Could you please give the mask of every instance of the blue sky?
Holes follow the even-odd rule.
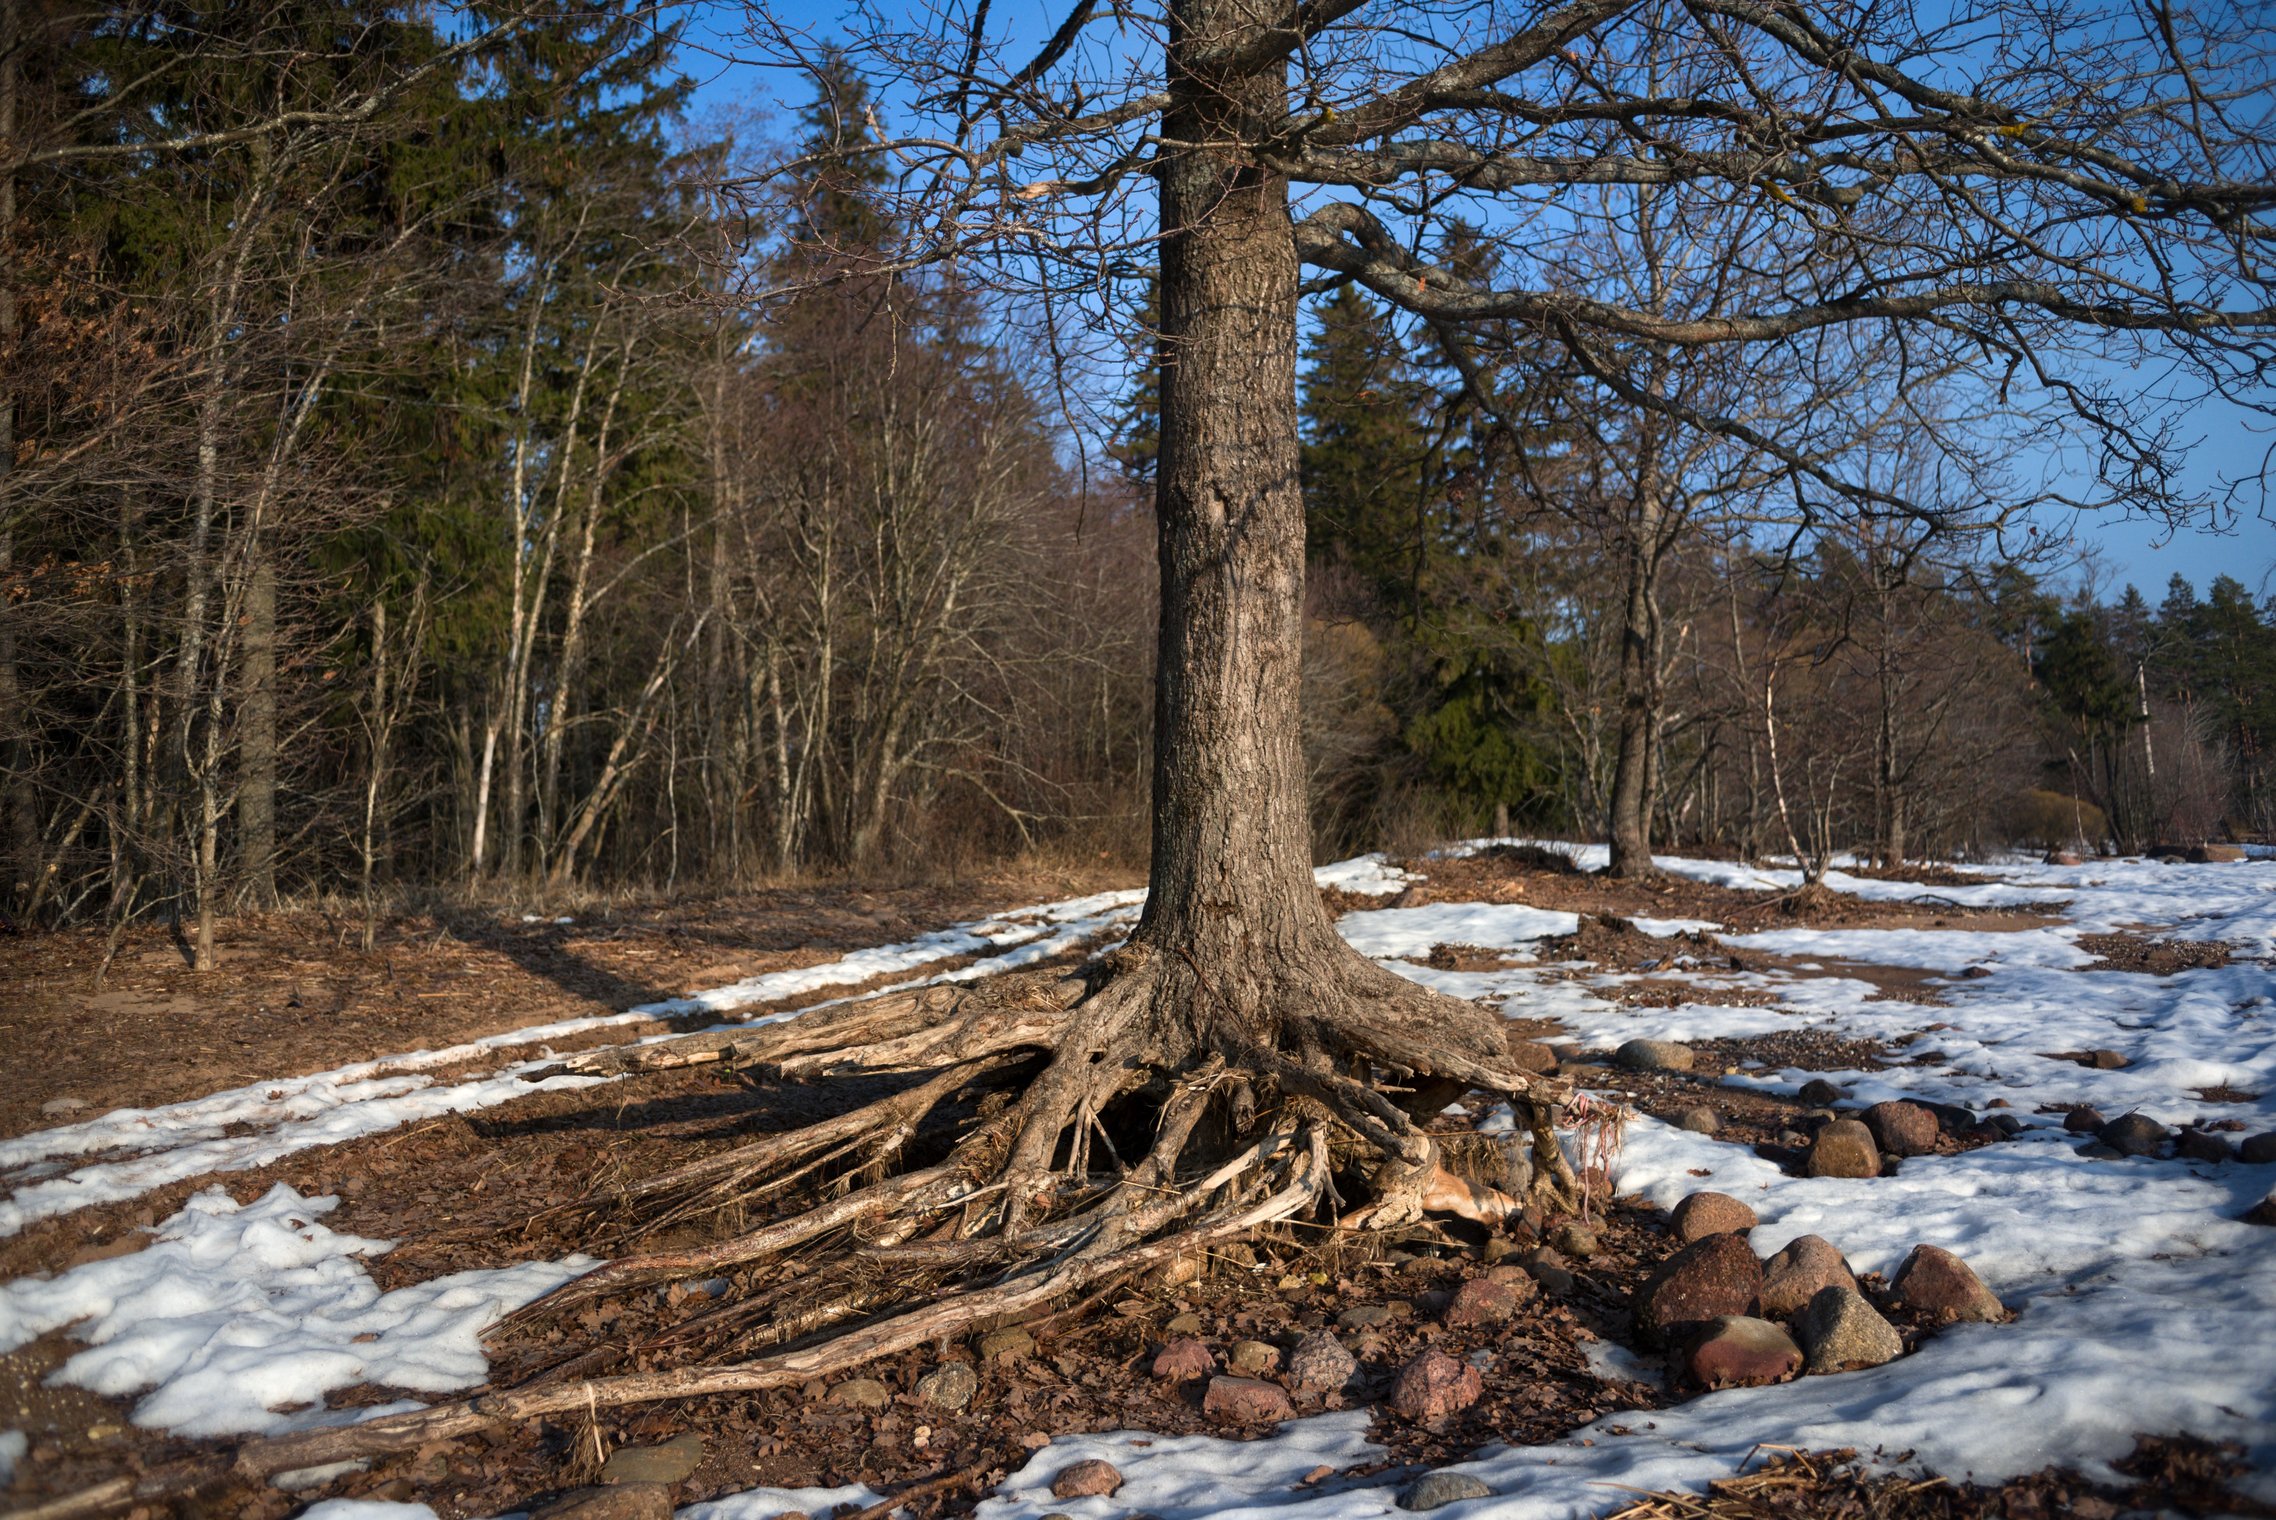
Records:
[[[2185,576],[2201,594],[2214,576],[2232,575],[2260,596],[2276,596],[2276,503],[2256,485],[2234,494],[2231,510],[2217,527],[2201,524],[2176,531],[2159,524],[2106,517],[2079,521],[2074,540],[2098,553],[2111,590],[2130,581],[2156,602],[2173,574]],[[763,112],[801,105],[808,94],[803,79],[717,56],[734,50],[728,38],[743,14],[740,5],[698,5],[682,67],[697,81],[696,115]],[[2187,412],[2182,435],[2189,440],[2188,472],[2192,482],[2207,490],[2257,471],[2276,439],[2275,423],[2223,402],[2198,404]],[[847,8],[818,0],[772,0],[770,10],[781,22],[823,40],[839,34]],[[1010,22],[1040,38],[1056,20],[1043,4],[1013,2],[992,7],[998,25]],[[874,0],[882,11],[909,0]],[[2120,371],[2112,377],[2123,385],[2133,379]]]

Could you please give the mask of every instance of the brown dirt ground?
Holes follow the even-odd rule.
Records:
[[[1454,1459],[1490,1440],[1543,1440],[1617,1409],[1652,1410],[1676,1396],[1657,1384],[1606,1381],[1589,1370],[1590,1343],[1627,1341],[1629,1295],[1672,1246],[1656,1210],[1621,1199],[1596,1224],[1597,1252],[1571,1259],[1572,1289],[1540,1295],[1508,1326],[1455,1331],[1437,1320],[1443,1294],[1481,1267],[1482,1236],[1427,1232],[1386,1249],[1301,1230],[1213,1260],[1200,1280],[1174,1286],[1131,1281],[1030,1325],[1035,1353],[982,1368],[980,1396],[960,1415],[916,1404],[914,1380],[943,1359],[977,1360],[976,1333],[861,1370],[885,1382],[892,1400],[874,1413],[833,1404],[823,1386],[534,1424],[434,1447],[294,1496],[225,1482],[144,1514],[279,1520],[319,1496],[417,1499],[454,1518],[528,1506],[591,1478],[595,1451],[701,1432],[705,1458],[676,1503],[746,1488],[865,1481],[887,1491],[944,1479],[913,1507],[924,1516],[964,1511],[1051,1433],[1139,1426],[1171,1434],[1208,1429],[1195,1389],[1158,1385],[1147,1370],[1174,1317],[1191,1313],[1214,1350],[1246,1337],[1284,1345],[1353,1305],[1406,1303],[1411,1312],[1345,1338],[1362,1359],[1359,1380],[1334,1403],[1374,1403],[1400,1365],[1425,1346],[1490,1354],[1484,1400],[1440,1430],[1413,1428],[1377,1412],[1389,1474]],[[569,925],[521,925],[517,915],[406,920],[367,958],[318,917],[282,915],[232,926],[221,971],[194,979],[162,937],[131,941],[109,984],[121,1001],[86,1020],[99,940],[0,942],[0,981],[28,992],[0,1011],[0,1040],[74,1046],[0,1098],[0,1133],[33,1126],[46,1096],[86,1093],[141,1104],[546,1020],[604,1011],[925,931],[991,909],[1123,884],[1112,880],[1000,878],[948,888],[824,888],[619,911]],[[748,1226],[727,1211],[648,1233],[629,1229],[608,1188],[877,1095],[876,1087],[770,1082],[712,1066],[646,1074],[604,1087],[527,1098],[47,1221],[0,1245],[0,1279],[118,1252],[215,1180],[246,1201],[278,1183],[343,1199],[328,1226],[401,1242],[368,1265],[381,1288],[523,1259],[692,1245]],[[1793,903],[1683,883],[1613,884],[1518,861],[1432,862],[1431,895],[1529,901],[1595,915],[1561,952],[1615,970],[1672,947],[1617,921],[1631,912],[1746,922],[1883,922],[1927,912],[1989,928],[2003,916],[1896,905]],[[5,1500],[25,1503],[218,1450],[132,1428],[123,1402],[41,1383],[76,1343],[52,1335],[0,1360],[0,1424],[28,1430],[33,1446]],[[494,1386],[506,1386],[577,1356],[637,1368],[668,1354],[749,1355],[754,1348],[705,1292],[678,1289],[612,1299],[579,1314],[517,1326],[493,1348]],[[1706,1100],[1722,1114],[1725,1137],[1770,1148],[1809,1118],[1797,1102],[1716,1086],[1712,1076],[1749,1059],[1822,1070],[1895,1063],[1898,1051],[1804,1033],[1699,1043],[1700,1077],[1567,1067],[1661,1116]],[[1994,1493],[2039,1503],[2090,1489],[2057,1475]],[[1527,1249],[1558,1223],[1532,1217],[1495,1250]],[[2162,1459],[2218,1485],[2217,1459]],[[375,1404],[397,1391],[365,1387],[337,1402]],[[1999,1513],[1982,1507],[1918,1511],[1924,1518]],[[1512,1035],[1555,1034],[1547,1021],[1521,1020]],[[1882,1512],[1854,1505],[1768,1514]]]
[[[0,1048],[43,1053],[36,1067],[14,1063],[0,1092],[0,1137],[45,1126],[40,1105],[61,1097],[86,1101],[89,1113],[184,1100],[246,1083],[321,1070],[387,1053],[445,1046],[523,1026],[609,1013],[769,971],[797,968],[1014,906],[1141,884],[1124,872],[1005,872],[953,883],[894,887],[823,885],[598,909],[569,924],[522,922],[521,910],[435,910],[392,919],[369,955],[357,948],[360,926],[314,910],[249,916],[224,921],[216,971],[197,974],[162,925],[130,931],[98,992],[94,985],[105,942],[98,931],[0,938]]]

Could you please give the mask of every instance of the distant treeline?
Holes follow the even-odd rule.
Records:
[[[0,911],[16,927],[178,914],[209,951],[214,916],[305,895],[735,883],[820,870],[918,870],[1038,848],[1133,859],[1145,850],[1154,607],[1148,375],[1110,449],[1119,468],[1084,470],[1056,416],[1052,368],[952,274],[886,275],[830,255],[891,242],[861,167],[819,172],[768,245],[797,294],[756,311],[729,293],[753,269],[744,212],[709,197],[737,151],[688,127],[672,38],[636,7],[582,7],[472,48],[403,9],[348,3],[176,10],[9,3],[0,195]],[[1591,834],[1625,807],[1659,840],[1748,851],[1863,847],[1891,857],[2085,834],[2123,844],[2275,827],[2276,618],[2232,580],[2161,604],[2058,602],[2025,569],[1855,523],[1768,551],[1746,512],[1715,505],[1639,520],[1619,463],[1642,444],[1546,386],[1525,439],[1473,417],[1447,362],[1348,289],[1318,302],[1303,398],[1314,585],[1307,730],[1323,852],[1497,826]],[[862,82],[832,63],[798,135],[827,147],[866,120]],[[1649,759],[1625,803],[1613,776],[1623,734]]]

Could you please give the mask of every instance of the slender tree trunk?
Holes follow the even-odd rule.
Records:
[[[19,639],[14,599],[5,592],[14,557],[13,517],[9,490],[16,445],[13,391],[0,385],[0,737],[0,831],[4,831],[5,857],[0,859],[0,909],[12,913],[39,895],[41,866],[36,802],[31,773],[35,755],[21,690]],[[22,34],[21,0],[0,0],[0,142],[13,143],[17,130],[19,75],[17,60]],[[14,173],[0,170],[0,352],[11,348],[19,330],[17,299],[10,275],[15,214]]]
[[[1642,490],[1628,561],[1628,582],[1623,610],[1620,662],[1620,715],[1608,823],[1611,874],[1625,878],[1651,874],[1650,829],[1660,711],[1660,645],[1655,593],[1660,510],[1648,484]]]
[[[275,801],[277,780],[276,605],[275,566],[258,539],[248,550],[253,558],[246,588],[240,758],[241,779],[237,807],[241,867],[249,896],[256,908],[272,908],[277,900],[275,869],[276,836]]]
[[[1299,484],[1295,382],[1298,273],[1285,181],[1210,146],[1168,152],[1161,170],[1162,427],[1156,498],[1161,593],[1150,894],[1135,941],[1170,948],[1205,987],[1205,1008],[1232,1034],[1269,1039],[1274,1031],[1260,973],[1297,970],[1341,950],[1313,882],[1299,707],[1305,524]],[[1174,6],[1167,141],[1191,145],[1255,139],[1253,122],[1277,115],[1286,91],[1280,73],[1226,79],[1195,76],[1183,61],[1247,28],[1242,0],[1182,0]]]

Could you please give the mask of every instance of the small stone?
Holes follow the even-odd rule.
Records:
[[[1593,1229],[1574,1221],[1568,1221],[1558,1226],[1553,1237],[1553,1243],[1558,1250],[1571,1256],[1586,1260],[1598,1254],[1600,1246],[1597,1234]]]
[[[978,1341],[978,1351],[984,1362],[1002,1359],[1023,1359],[1033,1354],[1036,1344],[1031,1332],[1016,1326],[987,1332]]]
[[[2165,1126],[2139,1113],[2129,1113],[2107,1123],[2097,1133],[2097,1139],[2127,1156],[2155,1156],[2166,1138]]]
[[[1991,1116],[1989,1122],[1992,1127],[2000,1131],[2005,1138],[2012,1138],[2023,1131],[2027,1126],[2021,1117],[2013,1113],[2004,1113]]]
[[[827,1397],[827,1402],[834,1405],[868,1411],[884,1409],[891,1401],[890,1391],[882,1381],[872,1378],[856,1378],[837,1385]]]
[[[1845,1095],[1843,1089],[1829,1080],[1822,1078],[1813,1078],[1801,1086],[1798,1096],[1802,1103],[1815,1107],[1823,1107],[1838,1101]]]
[[[2227,1162],[2233,1158],[2234,1151],[2229,1142],[2219,1135],[2200,1129],[2183,1129],[2176,1142],[2176,1151],[2179,1156],[2190,1160],[2213,1163]]]
[[[1746,1316],[1718,1317],[1692,1345],[1684,1364],[1694,1381],[1708,1389],[1766,1385],[1788,1380],[1800,1371],[1804,1362],[1801,1350],[1785,1330],[1767,1320]]]
[[[1544,1075],[1555,1071],[1559,1063],[1558,1055],[1553,1048],[1541,1042],[1521,1039],[1510,1039],[1508,1044],[1511,1063],[1524,1071]]]
[[[1198,1335],[1203,1327],[1203,1323],[1198,1313],[1187,1311],[1172,1317],[1165,1325],[1165,1331],[1172,1336],[1191,1335]]]
[[[2129,1059],[2122,1053],[2108,1048],[2099,1048],[2084,1052],[2084,1063],[2096,1069],[2105,1070],[2123,1069],[2130,1064]]]
[[[2253,1136],[2242,1142],[2239,1148],[2239,1158],[2248,1164],[2260,1165],[2276,1162],[2276,1131]]]
[[[919,1401],[929,1406],[950,1411],[963,1410],[971,1401],[978,1390],[978,1377],[972,1366],[962,1362],[948,1362],[923,1375],[915,1385],[915,1394]]]
[[[1438,1350],[1425,1351],[1402,1367],[1387,1402],[1393,1412],[1412,1422],[1433,1423],[1450,1417],[1475,1403],[1483,1394],[1482,1374],[1476,1367]]]
[[[1052,1481],[1051,1490],[1054,1497],[1065,1499],[1112,1495],[1122,1486],[1123,1476],[1115,1466],[1101,1459],[1090,1458],[1077,1461],[1060,1470]]]
[[[2067,1110],[2064,1121],[2064,1129],[2071,1133],[2096,1133],[2108,1122],[2097,1109],[2086,1105],[2079,1105]]]
[[[671,1520],[674,1511],[672,1486],[663,1483],[641,1482],[582,1488],[565,1493],[531,1513],[530,1520]]]
[[[1616,1064],[1636,1070],[1689,1072],[1693,1067],[1694,1055],[1690,1047],[1679,1042],[1644,1039],[1632,1039],[1620,1045],[1614,1054]]]
[[[1902,1354],[1903,1346],[1897,1331],[1855,1288],[1832,1284],[1815,1294],[1795,1321],[1796,1336],[1807,1355],[1806,1368],[1813,1375],[1881,1365]]]
[[[2099,1160],[2113,1160],[2124,1159],[2124,1153],[2112,1146],[2097,1140],[2081,1146],[2078,1153],[2082,1156]]]
[[[1713,1109],[1702,1105],[1686,1108],[1677,1114],[1676,1119],[1679,1128],[1690,1132],[1711,1136],[1717,1133],[1721,1126],[1720,1116]]]
[[[42,1116],[50,1118],[66,1118],[84,1111],[91,1105],[85,1099],[67,1096],[53,1099],[43,1103],[40,1109]]]
[[[2276,1226],[2276,1191],[2273,1191],[2240,1217],[2245,1222],[2263,1226]]]
[[[1182,1382],[1210,1376],[1217,1370],[1216,1358],[1200,1340],[1189,1336],[1175,1339],[1167,1343],[1153,1360],[1151,1372],[1154,1377],[1165,1381]]]
[[[1891,1282],[1890,1300],[1903,1308],[1942,1319],[1999,1322],[2007,1318],[2005,1308],[1964,1261],[1949,1251],[1930,1245],[1919,1245],[1909,1254]]]
[[[1444,1322],[1450,1326],[1472,1326],[1504,1323],[1515,1315],[1522,1302],[1516,1289],[1508,1284],[1485,1276],[1464,1281],[1453,1295],[1444,1313]]]
[[[1276,1423],[1292,1418],[1295,1412],[1286,1392],[1276,1384],[1258,1379],[1220,1375],[1211,1379],[1204,1395],[1203,1412],[1210,1417],[1231,1424],[1248,1425]]]
[[[1934,1150],[1939,1131],[1936,1116],[1920,1105],[1903,1101],[1885,1101],[1869,1106],[1860,1117],[1881,1152],[1900,1157],[1926,1154]]]
[[[1666,1345],[1684,1328],[1724,1316],[1752,1315],[1757,1309],[1762,1281],[1762,1265],[1739,1234],[1714,1234],[1687,1246],[1668,1258],[1636,1294],[1635,1325],[1644,1337]]]
[[[1302,1336],[1287,1358],[1287,1383],[1298,1390],[1317,1394],[1341,1391],[1357,1371],[1357,1361],[1335,1336],[1323,1331],[1315,1331]]]
[[[688,1431],[666,1443],[650,1446],[631,1446],[620,1448],[606,1460],[599,1475],[603,1484],[641,1484],[672,1485],[682,1482],[694,1473],[704,1458],[704,1442],[699,1434]]]
[[[1672,1233],[1679,1242],[1689,1244],[1716,1234],[1733,1233],[1743,1234],[1756,1226],[1758,1218],[1751,1208],[1732,1196],[1714,1191],[1700,1191],[1689,1195],[1679,1202],[1671,1216]]]
[[[1855,1120],[1843,1119],[1826,1124],[1810,1145],[1806,1166],[1807,1175],[1814,1177],[1859,1178],[1877,1177],[1880,1172],[1879,1154],[1871,1133],[1865,1125]]]
[[[1798,1313],[1829,1285],[1856,1289],[1855,1277],[1839,1250],[1819,1236],[1807,1235],[1796,1237],[1766,1262],[1760,1300],[1763,1315],[1784,1320]]]
[[[1527,1265],[1525,1269],[1541,1292],[1559,1296],[1567,1296],[1573,1293],[1577,1286],[1576,1280],[1567,1269],[1549,1262],[1536,1262]]]
[[[1495,1491],[1473,1475],[1444,1471],[1427,1473],[1403,1490],[1397,1500],[1399,1508],[1412,1512],[1429,1511],[1460,1500],[1492,1497]]]
[[[1382,1304],[1366,1304],[1353,1306],[1342,1311],[1337,1317],[1336,1323],[1339,1327],[1347,1329],[1361,1329],[1376,1328],[1389,1324],[1394,1317],[1389,1307]]]
[[[1279,1370],[1281,1359],[1279,1349],[1265,1342],[1252,1339],[1237,1341],[1230,1349],[1227,1359],[1229,1370],[1247,1377],[1265,1377]]]

